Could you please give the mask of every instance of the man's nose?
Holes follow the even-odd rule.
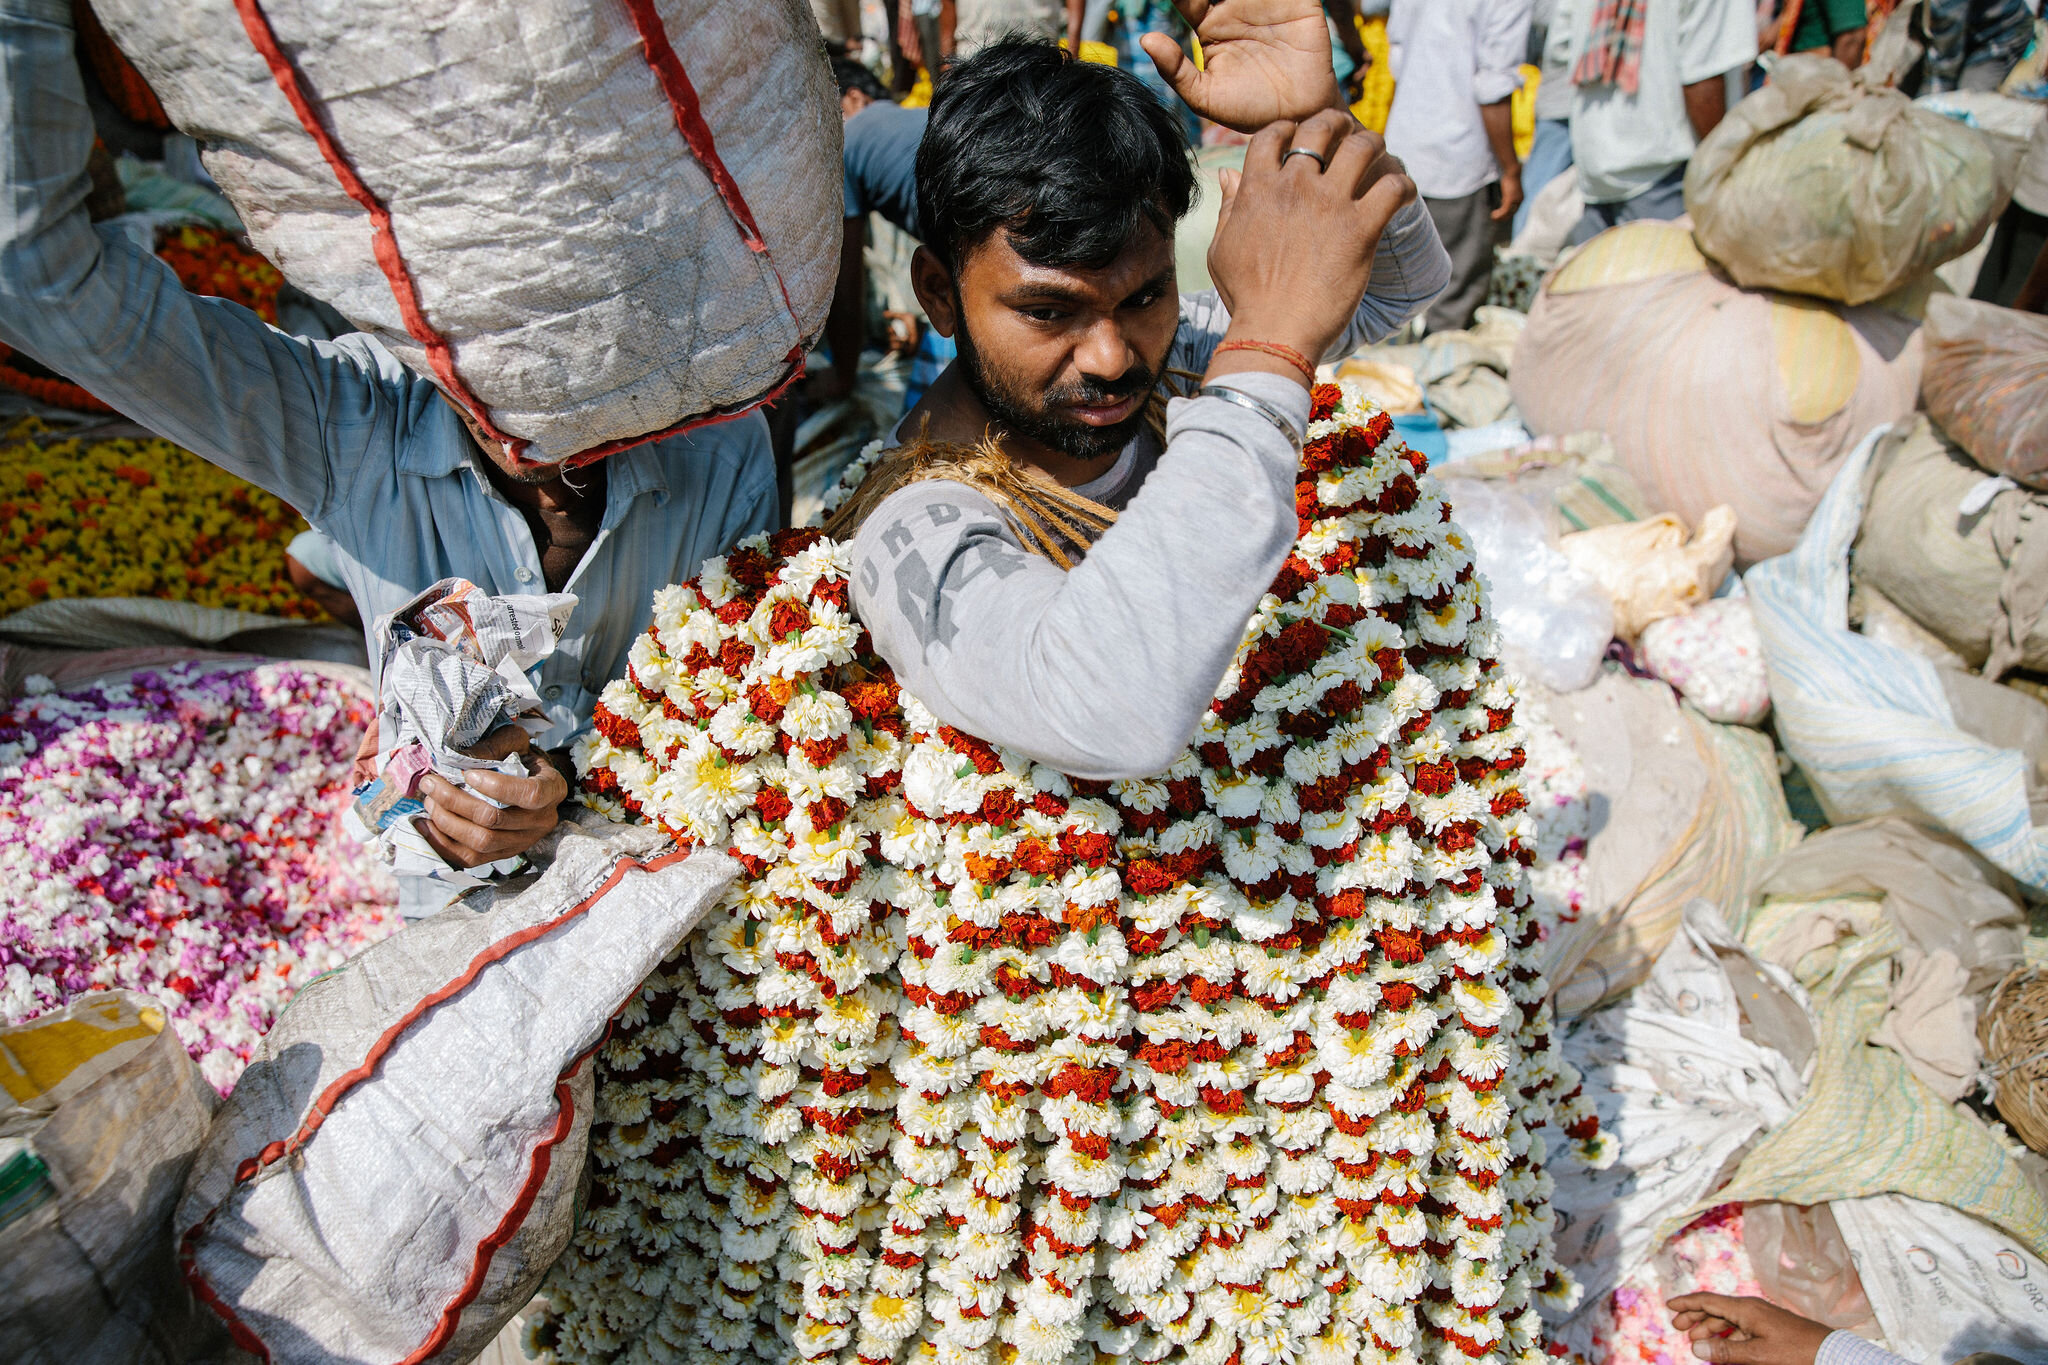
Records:
[[[1136,363],[1137,355],[1114,318],[1103,318],[1087,330],[1075,352],[1074,360],[1077,367],[1086,378],[1107,382],[1118,380]]]

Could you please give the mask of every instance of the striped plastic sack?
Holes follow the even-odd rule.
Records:
[[[1766,655],[1779,739],[1809,780],[1831,823],[1896,814],[1951,832],[2008,873],[2038,890],[2048,890],[2048,834],[2032,823],[2028,787],[2031,766],[2025,754],[1978,738],[1961,727],[1937,669],[1923,657],[1848,629],[1849,555],[1864,513],[1866,466],[1889,427],[1880,427],[1866,436],[1841,466],[1793,552],[1755,566],[1745,577]]]
[[[179,1253],[196,1294],[222,1318],[238,1345],[277,1365],[466,1365],[528,1301],[571,1237],[592,1114],[593,1078],[587,1062],[617,1014],[634,1006],[646,977],[682,941],[738,870],[723,854],[680,851],[659,831],[612,826],[588,816],[590,828],[566,827],[536,854],[552,861],[538,880],[470,898],[384,941],[302,989],[273,1028],[209,1131],[175,1214]]]
[[[590,459],[756,405],[800,374],[805,343],[820,334],[834,284],[840,238],[842,122],[806,0],[610,0],[606,1],[375,0],[333,6],[306,0],[93,0],[98,16],[180,129],[200,139],[207,169],[236,207],[257,247],[299,288],[329,303],[449,396],[511,453],[540,463]]]

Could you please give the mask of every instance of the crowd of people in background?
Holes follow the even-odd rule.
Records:
[[[1693,151],[1737,99],[1761,83],[1776,54],[1820,52],[1856,68],[1900,0],[1325,0],[1337,77],[1348,100],[1357,100],[1374,60],[1363,43],[1363,21],[1384,16],[1395,96],[1384,137],[1416,182],[1456,266],[1452,286],[1421,323],[1429,332],[1461,329],[1487,297],[1496,250],[1527,229],[1537,195],[1572,168],[1584,214],[1569,234],[1572,245],[1631,219],[1674,219],[1684,212],[1683,179]],[[896,0],[886,7],[888,43],[863,67],[859,0],[812,0],[847,102],[847,241],[857,243],[869,210],[916,236],[912,165],[923,114],[896,104],[923,80],[1002,33],[1019,32],[1081,47],[1100,43],[1181,117],[1195,146],[1230,136],[1200,123],[1160,77],[1139,39],[1160,32],[1188,50],[1187,28],[1167,0]],[[2026,52],[2035,20],[2027,0],[1928,0],[1905,8],[1913,37],[1925,50],[1907,93],[1996,89]],[[2000,228],[1978,297],[2012,305],[2048,233],[2048,149],[2042,150]],[[849,249],[833,336],[835,367],[811,392],[816,399],[840,398],[850,389],[858,358],[846,358],[862,316],[860,253]],[[1528,83],[1527,68],[1536,68],[1533,142],[1517,156],[1510,104]],[[906,323],[896,322],[893,341],[902,347]]]

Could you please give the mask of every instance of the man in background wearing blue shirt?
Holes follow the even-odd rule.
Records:
[[[927,109],[907,109],[891,100],[873,74],[852,59],[836,58],[833,62],[845,122],[843,243],[835,292],[824,335],[832,355],[832,368],[814,378],[808,396],[818,403],[844,398],[854,387],[865,337],[866,307],[865,243],[867,215],[873,211],[912,237],[918,237],[915,161],[927,122]]]
[[[557,651],[530,671],[552,727],[532,741],[528,777],[479,772],[470,780],[503,809],[430,775],[421,788],[432,820],[422,831],[449,863],[473,867],[522,852],[555,826],[567,768],[550,757],[588,726],[598,692],[625,669],[629,649],[649,623],[654,590],[693,575],[703,559],[772,524],[777,502],[766,423],[757,415],[629,449],[581,470],[519,470],[431,385],[363,333],[323,342],[285,335],[234,302],[188,294],[168,266],[115,231],[95,230],[85,207],[94,130],[75,56],[69,0],[0,0],[0,340],[69,378],[152,430],[287,501],[334,542],[339,577],[367,623],[445,577],[461,577],[496,595],[573,591],[580,599]],[[523,733],[506,728],[485,740],[493,755],[527,749]],[[408,914],[440,908],[407,900]]]

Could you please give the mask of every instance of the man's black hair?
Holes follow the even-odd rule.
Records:
[[[888,101],[891,97],[876,77],[866,66],[843,55],[835,55],[830,59],[839,91],[842,96],[850,91],[857,91],[876,101]]]
[[[1099,268],[1112,262],[1146,221],[1168,236],[1194,200],[1196,182],[1181,122],[1134,76],[1111,66],[1075,61],[1050,41],[1013,37],[998,41],[951,67],[937,87],[915,165],[919,211],[926,244],[954,271],[968,251],[998,229],[1007,229],[1010,243],[1024,259],[1040,266]]]

